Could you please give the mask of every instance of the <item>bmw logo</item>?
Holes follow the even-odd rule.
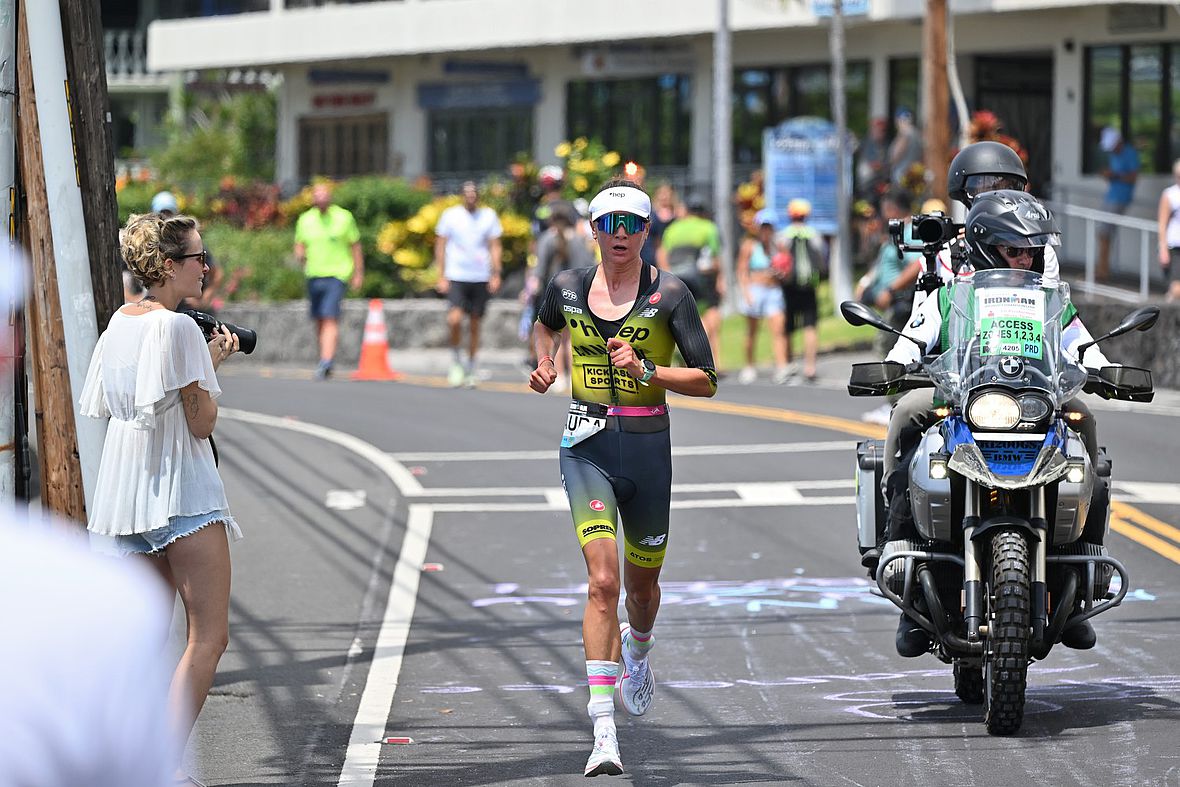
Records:
[[[1012,356],[1005,356],[1000,359],[999,365],[999,369],[1002,375],[1009,378],[1019,377],[1023,372],[1024,364],[1020,358]]]

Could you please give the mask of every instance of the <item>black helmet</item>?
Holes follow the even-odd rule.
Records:
[[[1031,269],[1039,273],[1044,273],[1044,246],[1060,245],[1060,234],[1057,223],[1049,210],[1032,196],[1022,191],[1010,190],[999,190],[979,194],[966,218],[964,242],[968,245],[970,263],[976,270],[1012,267],[1009,261],[1000,251],[998,246],[1033,249],[1033,262]]]
[[[952,160],[948,174],[948,195],[970,208],[976,195],[1000,188],[1022,190],[1027,183],[1027,175],[1022,162],[1014,150],[1002,143],[991,141],[982,141],[965,146]]]

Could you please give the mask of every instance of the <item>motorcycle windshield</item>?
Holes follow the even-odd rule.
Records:
[[[1069,287],[1063,283],[1048,287],[1041,274],[1017,269],[980,270],[957,279],[950,289],[950,304],[944,315],[942,354],[927,368],[941,395],[953,405],[963,406],[971,389],[984,385],[1009,387],[1015,389],[1038,389],[1048,394],[1056,408],[1076,395],[1086,381],[1086,373],[1076,362],[1062,352],[1062,317],[1069,304]]]

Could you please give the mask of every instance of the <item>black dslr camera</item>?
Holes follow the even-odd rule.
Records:
[[[192,309],[184,309],[177,309],[178,313],[186,314],[197,323],[205,337],[206,341],[212,340],[214,334],[223,326],[239,339],[239,350],[246,355],[252,353],[256,346],[258,336],[254,330],[219,321],[209,314]]]
[[[897,219],[889,220],[889,233],[900,254],[918,252],[922,254],[925,260],[924,271],[917,284],[918,288],[932,293],[942,283],[938,275],[936,258],[939,251],[945,246],[955,241],[964,225],[955,223],[952,218],[940,212],[911,216],[910,223],[915,243],[906,243],[905,238],[905,222]],[[952,258],[962,255],[963,249],[957,248],[962,244],[956,244],[952,249]]]

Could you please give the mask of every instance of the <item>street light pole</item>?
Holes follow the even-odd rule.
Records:
[[[718,20],[714,38],[713,83],[713,214],[720,233],[721,246],[720,273],[726,285],[726,293],[732,293],[734,234],[733,212],[731,203],[732,185],[732,60],[728,10],[729,0],[718,0]]]
[[[829,40],[832,64],[831,77],[831,106],[838,146],[836,184],[837,231],[835,247],[830,256],[832,294],[837,307],[852,296],[851,276],[850,217],[850,203],[849,184],[846,175],[850,170],[850,155],[846,114],[845,80],[846,70],[843,0],[832,0],[832,17]]]

